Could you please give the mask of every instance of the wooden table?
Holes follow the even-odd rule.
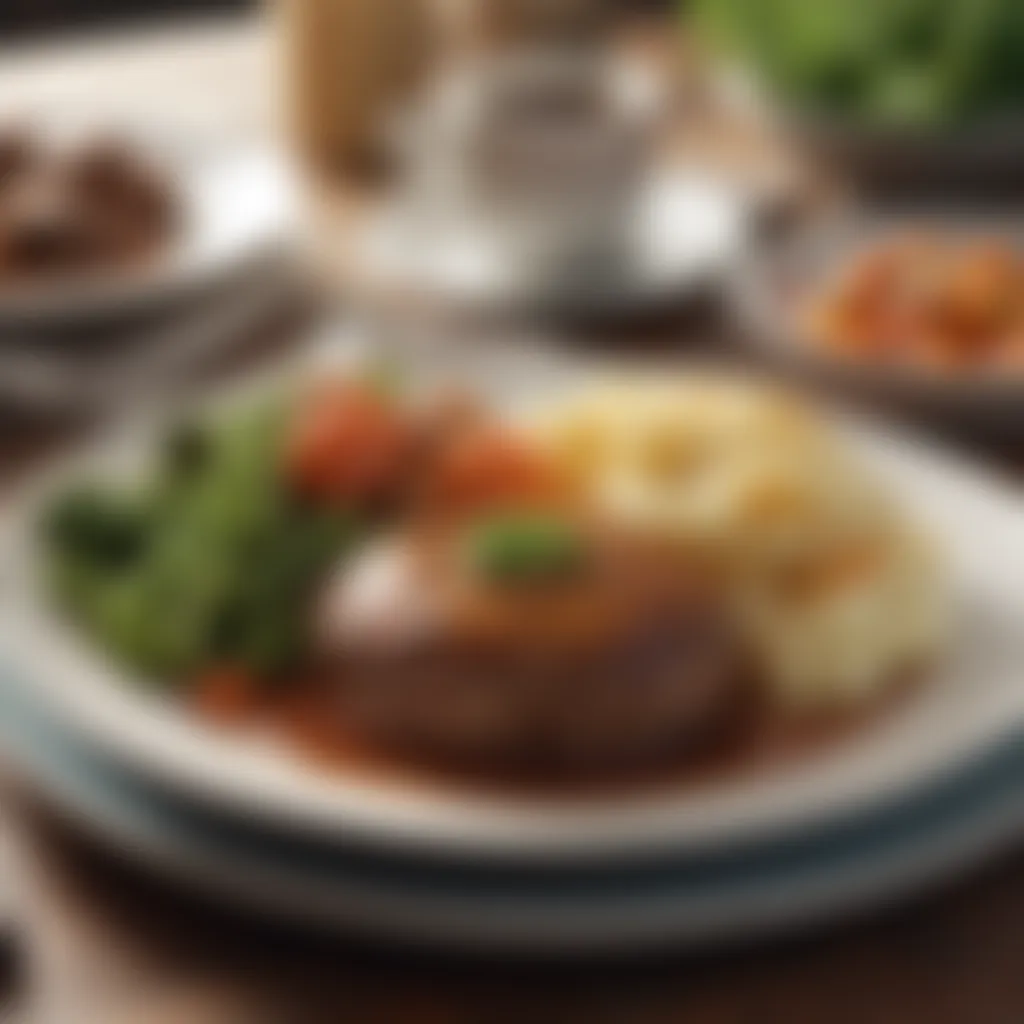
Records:
[[[12,853],[10,875],[25,960],[26,1020],[57,1024],[324,1024],[375,1022],[462,1024],[576,1022],[611,1024],[1017,1024],[1024,1019],[1024,852],[1016,853],[970,878],[902,908],[801,938],[698,956],[671,951],[629,963],[547,966],[443,959],[414,951],[372,947],[354,938],[305,935],[210,904],[133,866],[129,850],[119,855],[95,848],[18,790],[9,791],[3,805]],[[0,62],[0,103],[5,108],[70,101],[133,106],[163,116],[198,118],[225,132],[269,133],[273,126],[272,49],[258,24],[236,24],[15,55]],[[0,474],[8,474],[39,451],[47,435],[6,431],[0,444]]]

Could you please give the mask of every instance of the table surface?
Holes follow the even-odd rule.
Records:
[[[355,939],[302,935],[207,904],[130,864],[130,858],[93,847],[16,788],[8,788],[3,804],[16,918],[31,985],[26,1019],[67,1024],[302,1024],[318,1022],[612,1022],[720,1024],[1016,1024],[1024,1019],[1024,989],[1020,937],[1024,921],[1024,852],[1014,853],[961,882],[911,904],[802,938],[703,955],[667,952],[640,962],[563,967],[449,961],[411,951],[371,947]],[[263,25],[239,21],[113,39],[92,39],[0,54],[0,113],[86,104],[95,109],[193,119],[218,132],[268,135],[274,132],[273,46]],[[33,461],[41,451],[66,440],[66,432],[5,426],[0,432],[0,481]]]

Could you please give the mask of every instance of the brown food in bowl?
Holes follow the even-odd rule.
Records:
[[[0,209],[0,265],[6,275],[17,276],[67,270],[87,263],[99,257],[102,247],[102,234],[96,221],[76,203],[57,180],[40,176],[22,175],[4,190],[3,203]]]
[[[0,132],[0,189],[5,184],[7,180],[30,164],[36,156],[35,142],[29,133],[20,129],[9,128]]]
[[[42,144],[28,133],[11,130],[0,136],[0,283],[33,281],[129,267],[154,255],[170,238],[179,218],[178,204],[169,181],[127,145],[113,140],[94,140],[68,150]]]
[[[353,730],[397,753],[474,766],[609,768],[697,748],[713,737],[741,702],[746,673],[736,640],[714,592],[658,547],[616,530],[578,525],[576,555],[551,574],[505,579],[473,562],[465,521],[416,529],[371,547],[324,590],[317,613],[317,643],[321,677],[331,689],[334,712]]]
[[[123,236],[141,241],[167,231],[174,221],[174,204],[169,184],[157,170],[145,162],[126,145],[115,140],[100,140],[87,145],[70,160],[67,170],[70,189],[82,205],[110,218]]]

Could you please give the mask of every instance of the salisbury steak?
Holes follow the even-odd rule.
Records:
[[[318,610],[317,631],[322,668],[347,725],[396,751],[474,764],[614,766],[695,745],[714,731],[737,702],[744,674],[734,638],[717,600],[671,555],[619,533],[573,525],[535,522],[425,528],[380,542],[342,570],[326,589]]]

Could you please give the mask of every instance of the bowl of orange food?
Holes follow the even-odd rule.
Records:
[[[871,221],[845,220],[795,236],[765,254],[741,276],[737,305],[747,338],[772,357],[821,380],[911,409],[942,415],[964,425],[1019,429],[1024,423],[1024,240],[1013,230],[1013,220],[931,213],[898,215]]]

